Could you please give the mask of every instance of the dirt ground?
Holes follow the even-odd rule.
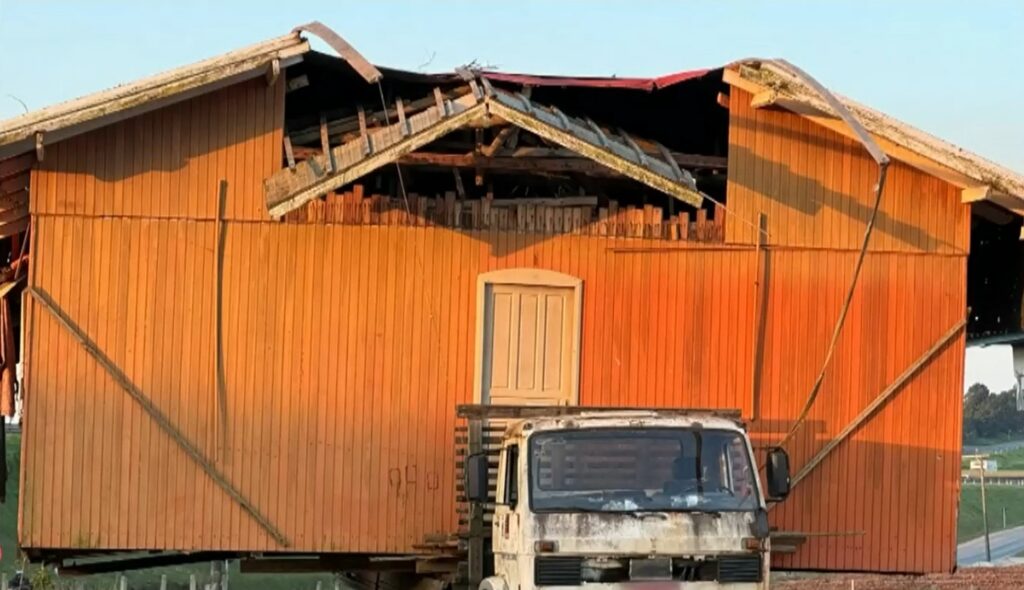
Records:
[[[933,574],[921,576],[893,576],[858,574],[775,574],[772,578],[772,588],[780,590],[940,590],[948,589],[983,590],[1024,589],[1024,566],[991,568],[985,567],[965,568],[954,574]]]

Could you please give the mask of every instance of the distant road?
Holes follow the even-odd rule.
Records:
[[[964,454],[975,454],[996,453],[1020,448],[1024,448],[1024,440],[1015,440],[989,445],[964,445],[963,450]]]
[[[991,553],[993,562],[1014,556],[1024,551],[1024,526],[1019,526],[990,534]],[[957,561],[959,565],[970,565],[986,561],[984,537],[980,537],[960,544],[957,551]]]

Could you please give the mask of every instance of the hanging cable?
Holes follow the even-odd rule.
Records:
[[[882,150],[863,126],[836,97],[816,80],[799,68],[783,60],[774,60],[772,72],[808,86],[826,102],[836,115],[840,117],[851,129],[878,165],[878,175],[874,190],[874,203],[866,226],[858,256],[842,308],[834,326],[825,357],[804,406],[789,431],[777,445],[782,446],[791,440],[800,427],[806,420],[819,394],[848,315],[867,253],[879,211],[890,159]]]
[[[411,214],[411,211],[402,173],[401,167],[397,159],[394,162],[398,179],[399,187],[401,192],[407,215]],[[388,109],[380,80],[378,79],[376,83],[378,88],[379,93],[386,125],[390,127],[390,119],[388,113]]]

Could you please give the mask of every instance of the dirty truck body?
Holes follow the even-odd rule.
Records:
[[[853,298],[844,306],[873,206],[879,168],[856,133],[797,82],[773,83],[782,65],[752,62],[652,79],[554,78],[492,72],[427,75],[372,66],[322,30],[343,57],[311,51],[300,32],[0,124],[0,189],[18,220],[2,242],[26,243],[28,266],[5,293],[20,303],[24,422],[18,543],[32,557],[75,567],[84,556],[116,558],[142,551],[162,560],[217,556],[255,557],[252,568],[381,569],[380,557],[412,574],[453,567],[465,535],[456,452],[467,425],[454,411],[461,404],[739,409],[756,449],[784,445],[794,465],[793,493],[770,511],[774,566],[799,569],[928,572],[954,569],[959,474],[961,389],[965,340],[1019,325],[1019,286],[1006,284],[1005,265],[1019,255],[1018,175],[951,147],[858,104],[850,107],[893,157]],[[736,514],[692,516],[694,525],[729,526]],[[846,318],[830,356],[828,346],[839,316]],[[827,357],[831,357],[812,404],[807,403]],[[633,524],[677,526],[656,516]]]
[[[658,588],[767,588],[769,561],[768,516],[749,441],[740,421],[709,413],[593,412],[545,417],[542,410],[533,417],[512,422],[500,444],[490,541],[494,562],[485,564],[493,573],[479,586],[488,590],[529,589],[543,587],[627,588],[640,583],[658,584]],[[467,471],[469,494],[473,493],[474,459],[487,457],[471,454]],[[786,484],[786,474],[772,472]]]

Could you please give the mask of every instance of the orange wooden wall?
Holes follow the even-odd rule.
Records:
[[[454,405],[472,400],[476,279],[480,272],[513,267],[545,268],[581,277],[584,287],[580,401],[590,405],[737,407],[752,415],[759,442],[777,441],[796,415],[816,374],[856,256],[855,247],[824,248],[785,241],[772,229],[760,398],[754,409],[751,392],[756,253],[737,228],[733,246],[690,246],[664,241],[594,236],[461,231],[437,228],[265,223],[259,179],[280,165],[281,89],[254,81],[57,145],[33,179],[34,245],[31,284],[46,291],[125,372],[301,551],[407,552],[427,534],[454,530]],[[36,303],[29,315],[20,541],[25,547],[275,550],[277,545],[191,462]],[[948,570],[953,566],[963,341],[945,350],[886,408],[822,465],[772,517],[782,529],[814,532],[861,531],[865,534],[812,540],[784,564],[825,569]],[[797,468],[964,313],[965,257],[957,252],[905,252],[902,246],[870,254],[840,349],[811,420],[791,448]],[[224,283],[224,346],[227,377],[227,431],[222,433],[214,388],[214,205],[219,178],[230,178]],[[219,146],[215,152],[155,160],[163,130],[188,127],[190,144]],[[730,222],[763,204],[756,172],[729,186]],[[230,126],[193,126],[188,115],[220,109],[231,117]],[[788,214],[783,200],[773,198],[769,227]],[[936,190],[913,197],[922,210],[945,196]],[[730,165],[743,170],[742,152],[733,147]],[[128,129],[161,129],[137,136]],[[730,140],[741,142],[735,122]]]
[[[816,378],[848,285],[873,202],[878,168],[860,145],[796,115],[780,110],[750,108],[750,94],[734,87],[731,94],[727,240],[752,244],[753,229],[743,221],[767,215],[770,268],[761,416],[751,426],[765,445],[779,441],[804,403]],[[796,554],[778,560],[784,567],[897,571],[948,571],[954,566],[959,485],[964,338],[962,333],[886,406],[820,465],[771,516],[782,530],[839,534],[812,538]],[[966,313],[966,267],[969,244],[969,209],[961,203],[958,189],[897,161],[891,166],[867,260],[832,366],[806,425],[788,446],[794,466],[798,469]]]

